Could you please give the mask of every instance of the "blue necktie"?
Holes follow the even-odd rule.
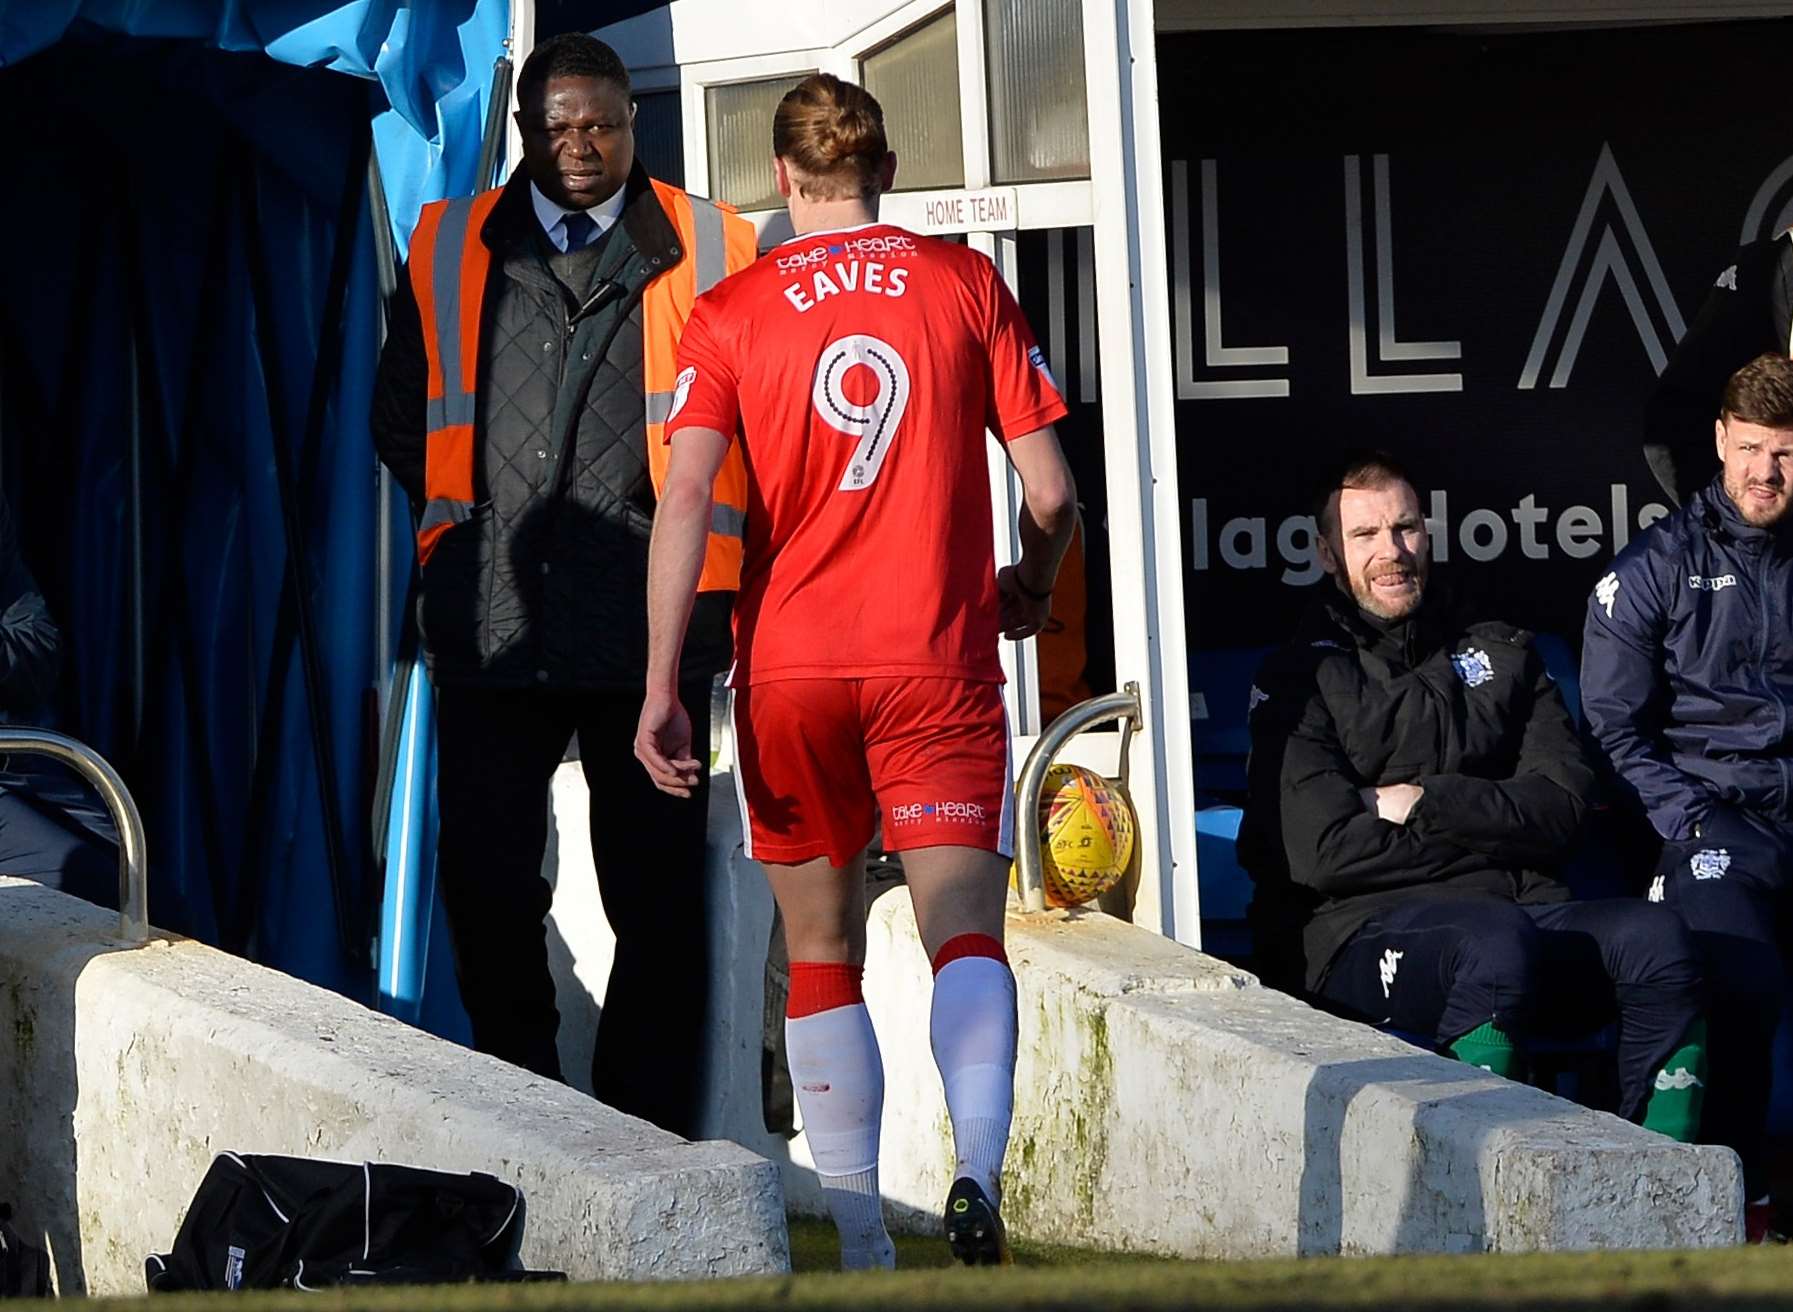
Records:
[[[596,224],[587,213],[581,211],[565,214],[561,221],[568,253],[577,251],[587,246],[596,234]]]

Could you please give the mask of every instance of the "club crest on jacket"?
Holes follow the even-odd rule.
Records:
[[[1466,686],[1473,688],[1489,682],[1495,676],[1491,660],[1485,651],[1472,647],[1452,656],[1452,665]]]
[[[1690,871],[1695,880],[1710,880],[1722,878],[1727,872],[1731,861],[1727,848],[1701,850],[1693,853],[1690,859]]]

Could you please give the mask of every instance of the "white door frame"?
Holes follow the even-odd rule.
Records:
[[[1139,892],[1134,919],[1191,944],[1199,943],[1199,905],[1195,874],[1194,786],[1182,606],[1182,549],[1178,501],[1162,200],[1159,187],[1153,16],[1151,0],[1083,0],[1092,164],[1091,179],[1017,186],[1017,230],[1092,226],[1097,273],[1096,316],[1102,341],[1100,363],[1118,683],[1138,683],[1145,719],[1134,737],[1129,772],[1139,813],[1142,868],[1158,872]],[[832,46],[704,60],[681,67],[688,180],[695,191],[707,186],[709,155],[703,92],[713,84],[819,69],[857,79],[861,59],[886,40],[948,8],[948,0],[912,0],[873,19]],[[965,188],[992,185],[983,13],[981,0],[951,0],[956,4]],[[1001,646],[1018,754],[1026,751],[1040,730],[1034,643]],[[1016,558],[1020,489],[1005,458],[992,445],[990,467],[999,565]],[[1012,288],[1017,271],[1014,230],[967,233],[967,243],[991,257]],[[1118,734],[1083,739],[1078,758],[1112,771]],[[782,213],[750,214],[768,246],[788,234]],[[1146,489],[1143,497],[1122,495],[1128,487]]]
[[[1183,561],[1160,140],[1153,0],[1084,0],[1084,31],[1091,156],[1103,434],[1108,483],[1117,683],[1137,683],[1143,716],[1132,752],[1131,789],[1139,814],[1143,869],[1157,874],[1139,888],[1135,920],[1189,945],[1200,946],[1200,908],[1196,856],[1193,749],[1184,618]],[[1135,498],[1115,497],[1115,488],[1139,488]]]

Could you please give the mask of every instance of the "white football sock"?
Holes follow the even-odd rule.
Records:
[[[1008,963],[988,956],[964,956],[948,961],[935,976],[931,1023],[932,1049],[941,1074],[955,1141],[955,1177],[970,1176],[994,1202],[999,1201],[1002,1165],[1010,1132],[1017,1044],[1016,987]]]
[[[817,1175],[840,1237],[841,1249],[842,1270],[895,1269],[895,1247],[884,1225],[877,1169],[873,1169],[844,1176]]]
[[[884,1079],[877,1042],[866,1007],[860,1002],[786,1020],[787,1057],[805,1134],[827,1202],[841,1239],[843,1269],[894,1266],[894,1249],[883,1220],[877,1170]]]

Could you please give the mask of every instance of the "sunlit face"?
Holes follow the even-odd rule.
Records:
[[[1429,571],[1429,541],[1417,493],[1408,483],[1398,480],[1376,489],[1346,488],[1334,494],[1328,529],[1319,543],[1322,566],[1362,609],[1382,619],[1395,620],[1408,616],[1419,606]]]
[[[627,181],[634,159],[634,107],[625,90],[609,80],[591,77],[558,77],[549,79],[540,93],[522,106],[516,116],[523,143],[523,164],[530,178],[549,200],[567,210],[588,209],[611,198]]]
[[[1716,423],[1717,451],[1723,466],[1723,487],[1745,521],[1762,528],[1780,522],[1793,502],[1793,429],[1768,427],[1727,415]]]

